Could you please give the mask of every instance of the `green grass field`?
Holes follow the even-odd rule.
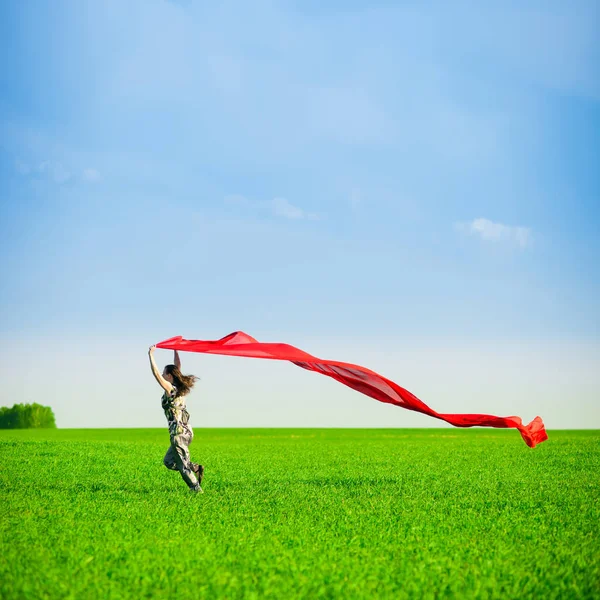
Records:
[[[429,430],[197,430],[191,458],[206,465],[204,495],[191,495],[178,474],[161,466],[169,439],[166,430],[53,430],[0,431],[0,598],[17,598],[265,598],[600,598],[600,431],[549,432],[550,439],[533,450],[527,448],[516,431],[443,429]]]

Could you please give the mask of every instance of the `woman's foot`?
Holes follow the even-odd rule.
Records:
[[[204,467],[201,465],[193,463],[192,468],[198,480],[199,484],[201,483],[203,478],[204,472]]]

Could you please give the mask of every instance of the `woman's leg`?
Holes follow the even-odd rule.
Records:
[[[202,482],[204,471],[204,466],[193,462],[190,462],[191,467],[197,478],[200,485]],[[190,432],[190,436],[188,446],[193,440],[194,436],[193,429],[188,426]]]
[[[186,483],[191,489],[197,490],[199,486],[198,480],[195,474],[191,464],[188,446],[190,442],[190,436],[183,433],[171,437],[171,448],[173,448],[176,467],[179,472]]]
[[[163,463],[166,468],[177,471],[178,470],[177,463],[177,453],[172,445],[171,445],[164,456]]]

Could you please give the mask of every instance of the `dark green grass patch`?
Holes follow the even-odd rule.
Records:
[[[0,598],[294,598],[600,598],[600,431],[550,432],[550,440],[531,451],[514,431],[441,429],[431,430],[197,430],[191,458],[206,465],[205,494],[190,494],[178,474],[161,466],[169,439],[165,430],[0,431]]]

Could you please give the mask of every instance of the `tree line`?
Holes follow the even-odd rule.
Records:
[[[50,428],[56,428],[55,416],[51,408],[35,403],[31,404],[16,404],[12,407],[0,407],[0,429]]]

